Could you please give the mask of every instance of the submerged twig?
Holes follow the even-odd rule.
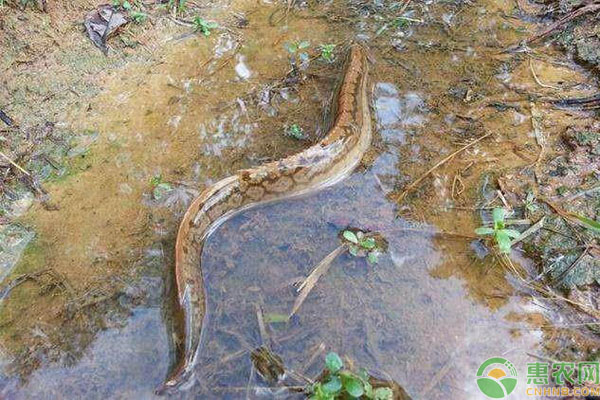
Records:
[[[471,147],[477,143],[488,137],[492,135],[492,132],[490,132],[462,147],[440,161],[431,168],[424,174],[416,180],[409,185],[405,189],[398,198],[398,202],[400,202],[405,198],[407,194],[413,190],[426,178],[434,171],[441,166],[453,158],[453,157]]]
[[[303,283],[298,287],[299,294],[293,306],[290,317],[295,314],[303,303],[310,292],[314,287],[319,278],[326,273],[334,259],[347,249],[347,245],[340,245],[323,259],[312,271]]]
[[[540,151],[534,165],[534,171],[536,180],[539,184],[542,175],[541,172],[541,161],[543,160],[546,150],[546,146],[547,142],[542,130],[541,123],[541,119],[542,117],[540,113],[536,108],[535,103],[531,102],[530,104],[530,108],[532,120],[532,125],[538,146],[540,147]]]
[[[533,63],[531,58],[529,58],[529,64],[530,70],[536,83],[542,87],[547,88],[559,90],[563,89],[562,88],[541,82],[536,73],[533,67]]]

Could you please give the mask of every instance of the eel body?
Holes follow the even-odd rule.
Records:
[[[160,393],[173,388],[182,388],[191,382],[194,368],[196,364],[206,309],[204,285],[201,266],[201,254],[206,239],[218,226],[235,214],[254,206],[315,191],[334,184],[349,175],[355,168],[370,145],[372,133],[370,108],[368,97],[368,63],[365,51],[360,45],[352,45],[349,50],[342,82],[333,105],[335,111],[332,127],[320,142],[295,155],[251,169],[243,170],[208,187],[191,204],[185,214],[178,230],[175,253],[175,270],[177,298],[183,317],[183,331],[181,336],[186,346],[170,376],[156,392]]]

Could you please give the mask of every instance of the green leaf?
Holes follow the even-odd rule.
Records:
[[[500,229],[504,227],[504,223],[506,212],[507,211],[503,208],[494,208],[492,212],[493,221],[496,228]]]
[[[126,0],[125,0],[122,5],[123,9],[128,11],[132,9],[132,7],[131,3],[130,3]]]
[[[358,373],[358,377],[364,382],[368,382],[369,378],[369,376],[368,372],[366,368],[363,367],[359,369]]]
[[[496,231],[492,228],[488,227],[480,227],[474,230],[477,235],[488,235],[496,233],[494,232]]]
[[[351,255],[356,257],[357,256],[359,251],[358,247],[354,245],[350,245],[349,247],[349,251]]]
[[[159,183],[159,184],[155,186],[152,193],[155,200],[160,200],[172,190],[172,186],[168,183]]]
[[[310,42],[307,40],[303,40],[298,43],[298,49],[302,49],[307,48],[310,46]]]
[[[284,47],[288,52],[292,54],[296,52],[298,48],[297,48],[296,44],[287,42],[284,45]]]
[[[347,230],[343,232],[343,237],[350,242],[355,243],[353,244],[358,244],[358,239],[355,233],[351,231]]]
[[[600,222],[591,219],[574,213],[571,213],[572,216],[580,221],[585,227],[594,231],[598,233],[600,233]]]
[[[516,239],[520,237],[521,235],[522,234],[518,231],[513,229],[503,229],[503,233],[504,232],[510,237]]]
[[[368,399],[372,399],[374,394],[372,386],[368,381],[364,381],[363,379],[364,390],[364,394]]]
[[[368,253],[367,258],[368,262],[373,265],[378,263],[378,259],[379,253],[376,251],[372,251]]]
[[[374,395],[374,400],[393,400],[393,393],[392,389],[386,387],[384,388],[379,388],[375,390]]]
[[[368,237],[363,240],[360,241],[360,245],[364,248],[369,250],[374,248],[376,247],[376,243],[375,239],[371,237]]]
[[[331,394],[335,394],[339,392],[340,391],[342,387],[342,383],[339,377],[334,375],[332,375],[330,381],[323,385],[323,389],[326,393]]]
[[[284,323],[289,321],[289,317],[287,314],[269,313],[265,313],[264,318],[265,322],[270,323]]]
[[[342,375],[342,380],[343,386],[346,392],[350,395],[356,398],[360,397],[364,394],[364,390],[362,382],[358,378],[348,374],[344,374],[346,375]]]
[[[325,361],[327,369],[332,373],[336,373],[337,372],[343,368],[343,363],[339,355],[334,352],[331,352],[327,354]]]
[[[500,230],[498,231],[497,231],[495,236],[499,249],[502,253],[509,254],[511,250],[511,240],[509,236],[505,231],[506,230]]]

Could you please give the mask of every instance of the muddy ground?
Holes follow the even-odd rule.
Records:
[[[466,2],[345,2],[273,4],[269,2],[187,2],[185,7],[174,11],[169,4],[134,3],[132,10],[113,6],[128,18],[145,15],[121,27],[109,40],[106,55],[87,38],[82,22],[99,2],[75,0],[67,3],[48,1],[44,10],[32,2],[0,1],[0,109],[5,117],[0,124],[0,277],[4,278],[0,316],[0,340],[6,386],[3,393],[34,393],[21,388],[39,368],[76,365],[105,331],[124,328],[138,306],[151,304],[170,327],[172,249],[176,227],[187,205],[205,186],[240,169],[292,154],[318,140],[326,128],[326,116],[348,39],[367,43],[374,61],[372,81],[381,84],[373,94],[378,127],[374,144],[362,162],[361,171],[371,171],[389,209],[379,204],[372,223],[400,218],[441,233],[433,240],[442,260],[428,273],[437,280],[460,279],[470,300],[491,310],[501,310],[515,298],[544,306],[531,312],[509,313],[506,321],[519,321],[544,337],[539,352],[553,360],[596,358],[598,310],[596,302],[600,262],[596,224],[600,214],[599,135],[594,96],[597,92],[596,12],[585,13],[535,41],[526,41],[582,6],[572,2],[544,4],[490,0],[477,5]],[[521,233],[532,227],[531,235],[515,244],[509,258],[499,253],[493,240],[481,240],[472,231],[488,221],[493,207],[507,208]],[[196,16],[219,24],[206,36],[193,24]],[[335,58],[324,59],[319,44],[336,44]],[[338,228],[357,222],[336,216]],[[165,335],[172,352],[177,340]],[[396,107],[402,118],[384,111]],[[419,335],[412,345],[424,345]],[[436,292],[433,303],[443,301]],[[318,263],[311,254],[305,261]],[[469,144],[489,134],[473,147]],[[515,330],[516,337],[529,335]],[[427,307],[415,300],[414,307]]]

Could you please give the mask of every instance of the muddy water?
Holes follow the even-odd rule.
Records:
[[[210,307],[197,383],[185,396],[203,398],[288,398],[290,393],[270,388],[252,372],[248,351],[267,341],[290,368],[312,377],[319,372],[323,356],[312,357],[321,344],[382,376],[395,379],[416,399],[481,399],[472,376],[483,359],[501,354],[523,369],[530,353],[541,354],[544,346],[543,311],[520,290],[516,279],[500,266],[479,242],[467,237],[486,215],[472,210],[479,204],[484,183],[496,169],[534,163],[539,151],[532,130],[528,93],[556,94],[533,79],[532,67],[544,84],[568,86],[566,93],[586,92],[588,77],[580,70],[552,62],[559,56],[551,51],[531,57],[502,51],[537,27],[510,16],[513,11],[511,2],[487,1],[475,6],[431,3],[408,7],[402,24],[377,16],[394,9],[361,4],[317,5],[310,10],[291,12],[286,21],[271,26],[273,5],[236,4],[234,8],[245,15],[249,24],[205,38],[170,38],[156,63],[131,66],[102,75],[104,93],[84,108],[68,110],[70,127],[81,131],[69,172],[47,185],[57,211],[35,206],[21,221],[37,234],[12,276],[50,266],[69,284],[49,289],[30,282],[15,289],[2,305],[3,396],[10,398],[151,398],[174,360],[170,313],[172,252],[175,228],[186,205],[205,185],[240,168],[292,153],[309,144],[282,135],[285,127],[297,122],[316,139],[340,65],[314,61],[309,67],[310,78],[298,85],[288,82],[265,94],[264,88],[285,76],[291,66],[283,42],[307,39],[314,45],[356,38],[369,40],[373,58],[373,112],[376,123],[375,142],[357,172],[348,181],[319,194],[248,211],[225,223],[209,240],[202,257]],[[306,273],[339,244],[338,233],[348,226],[380,232],[390,245],[375,267],[346,254],[338,257],[291,322],[268,324],[269,338],[260,337],[255,307],[267,314],[288,314],[296,295],[291,283]],[[400,203],[401,189],[455,149],[490,131],[495,134],[437,170]],[[542,109],[545,133],[554,135],[569,124],[584,124],[586,116]],[[159,176],[173,188],[164,196],[153,195],[151,179]]]

